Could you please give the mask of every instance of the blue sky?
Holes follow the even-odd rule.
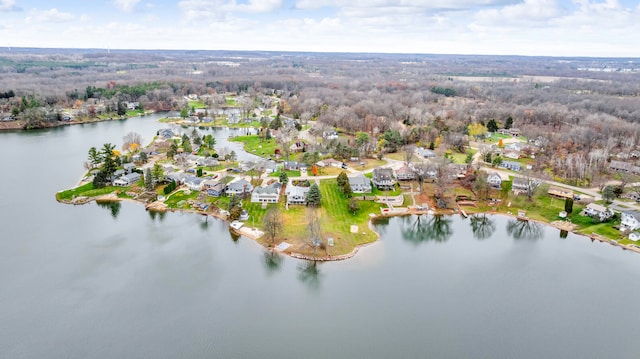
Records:
[[[569,56],[617,56],[640,57],[640,0],[171,0],[90,0],[84,1],[52,0],[0,0],[0,46],[59,47],[86,48],[256,50],[477,54],[503,54]]]

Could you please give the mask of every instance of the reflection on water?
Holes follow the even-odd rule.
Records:
[[[566,239],[568,236],[568,231],[564,230],[560,230],[560,235],[558,236],[562,239]]]
[[[543,234],[543,227],[540,223],[533,221],[528,220],[524,220],[510,219],[506,227],[507,233],[517,240],[521,239],[530,240],[537,240],[542,238]]]
[[[284,257],[277,252],[269,250],[265,250],[263,254],[264,264],[268,274],[272,274],[280,270]]]
[[[166,215],[166,212],[149,210],[148,213],[151,219],[155,221],[157,219],[161,222],[163,221]]]
[[[121,209],[121,202],[119,201],[113,201],[111,202],[96,202],[96,204],[100,207],[110,210],[111,215],[113,219],[117,219]]]
[[[402,223],[402,228],[401,230],[403,239],[411,242],[418,243],[430,241],[441,242],[445,242],[452,236],[453,232],[451,225],[451,219],[449,216],[437,215],[420,215],[416,216],[405,216],[401,217]]]
[[[320,289],[320,280],[321,274],[319,268],[318,262],[314,261],[306,261],[298,267],[298,277],[302,283],[311,289],[316,290]]]
[[[473,233],[475,238],[479,240],[483,240],[488,238],[492,236],[496,229],[495,221],[485,213],[475,214],[470,217],[470,221]]]

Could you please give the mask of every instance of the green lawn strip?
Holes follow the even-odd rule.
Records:
[[[207,108],[207,105],[203,102],[199,100],[189,100],[188,102],[188,106],[190,109],[193,108],[199,109],[200,108]]]
[[[298,170],[299,171],[289,170],[285,171],[285,172],[289,178],[294,177],[299,177],[301,176],[301,172]],[[271,177],[279,177],[281,172],[282,171],[277,171],[279,172],[274,172],[268,175]]]
[[[121,187],[109,186],[102,188],[96,189],[93,187],[93,183],[88,183],[81,186],[72,189],[61,191],[56,194],[56,198],[59,200],[71,200],[75,196],[82,196],[91,197],[103,195],[111,193],[119,190],[126,191],[129,187]]]
[[[320,187],[322,195],[322,211],[321,224],[326,237],[334,237],[335,247],[331,249],[332,253],[337,254],[350,253],[356,246],[376,241],[377,235],[368,228],[369,213],[380,213],[380,204],[369,201],[359,201],[360,207],[359,211],[354,214],[348,210],[348,200],[338,188],[336,180],[332,179],[320,180]],[[359,225],[358,233],[350,233],[350,225]]]
[[[199,193],[198,191],[192,191],[188,194],[184,194],[185,190],[178,190],[170,194],[168,198],[165,200],[165,204],[170,208],[177,208],[186,209],[190,208],[186,202],[189,200],[192,200],[198,197]],[[178,205],[180,201],[185,201],[180,206]]]
[[[261,139],[258,135],[247,135],[243,136],[236,136],[230,140],[243,143],[243,147],[245,151],[261,156],[269,156],[274,154],[275,150],[278,146],[275,139],[265,140]]]

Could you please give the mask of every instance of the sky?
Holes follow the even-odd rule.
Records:
[[[559,56],[640,57],[640,0],[81,0],[0,0],[0,47],[53,47],[76,48],[228,50],[413,53],[438,54],[473,54]]]

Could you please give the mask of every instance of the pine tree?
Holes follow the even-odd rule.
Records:
[[[147,168],[144,173],[144,179],[145,189],[148,191],[152,191],[154,188],[154,182],[153,177],[151,171],[151,169]]]
[[[306,198],[306,202],[307,206],[315,207],[320,206],[321,200],[321,193],[319,188],[317,184],[313,183],[310,187],[309,191],[307,193]]]

